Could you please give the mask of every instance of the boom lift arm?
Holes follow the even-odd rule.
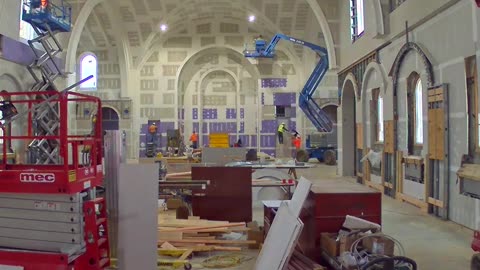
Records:
[[[329,116],[318,105],[313,98],[313,95],[326,73],[329,67],[328,54],[326,49],[320,46],[295,38],[287,36],[283,34],[276,34],[267,46],[265,40],[257,39],[256,42],[256,49],[252,51],[246,50],[244,52],[244,56],[248,58],[273,58],[275,55],[275,48],[279,41],[283,39],[294,43],[300,45],[310,48],[320,56],[320,60],[319,62],[313,71],[299,95],[299,106],[309,119],[320,132],[331,132],[333,128],[333,123]]]

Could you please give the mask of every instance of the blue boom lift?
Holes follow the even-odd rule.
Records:
[[[313,71],[299,95],[299,106],[308,118],[313,124],[319,132],[328,133],[332,132],[333,128],[333,123],[328,114],[320,108],[313,98],[313,95],[326,73],[329,67],[328,54],[326,49],[320,46],[295,38],[287,36],[283,34],[276,34],[268,45],[264,39],[259,38],[255,40],[255,50],[244,50],[244,56],[248,58],[274,58],[275,54],[275,48],[280,40],[286,40],[292,42],[297,45],[301,45],[310,48],[320,56],[320,60]],[[309,158],[316,158],[323,161],[325,152],[331,154],[332,152],[331,146],[326,148],[322,146],[310,147],[310,139],[307,144],[307,151]]]

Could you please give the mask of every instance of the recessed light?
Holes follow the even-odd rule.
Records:
[[[248,21],[250,22],[254,22],[256,19],[257,18],[253,15],[251,15],[248,17]]]
[[[165,24],[161,24],[160,26],[160,30],[163,32],[165,32],[168,28],[169,27]]]

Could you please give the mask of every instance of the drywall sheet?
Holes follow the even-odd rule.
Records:
[[[289,209],[288,205],[284,201],[281,205],[276,215],[255,265],[255,270],[281,270],[286,266],[297,243],[298,239],[303,228],[303,224],[299,218]]]
[[[158,164],[121,164],[119,168],[118,189],[119,224],[118,247],[119,269],[123,270],[132,269],[157,269],[157,241],[158,237],[157,232],[158,194]]]
[[[312,187],[312,182],[303,177],[302,176],[298,182],[297,186],[291,200],[288,203],[288,205],[293,215],[294,215],[298,218],[299,217],[303,207],[305,201],[310,191],[311,185]]]

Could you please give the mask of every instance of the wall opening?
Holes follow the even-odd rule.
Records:
[[[87,53],[80,58],[80,80],[82,80],[88,77],[89,76],[93,75],[93,78],[90,79],[86,81],[80,85],[80,89],[83,90],[88,91],[92,91],[97,90],[97,70],[98,66],[97,59],[95,55],[90,53]]]
[[[103,131],[110,130],[119,130],[119,116],[117,112],[113,109],[108,107],[102,107],[102,127]]]
[[[355,176],[357,171],[356,158],[357,147],[356,138],[356,101],[354,87],[352,82],[349,79],[345,84],[343,91],[342,106],[342,119],[343,139],[342,137],[343,145],[343,172],[345,176]]]
[[[423,90],[422,81],[418,73],[414,72],[407,78],[407,108],[408,130],[407,134],[408,150],[408,155],[415,155],[419,156],[423,147]]]

